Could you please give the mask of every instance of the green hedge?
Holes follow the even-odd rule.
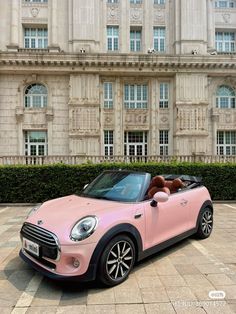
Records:
[[[150,172],[153,176],[159,174],[188,174],[202,177],[204,182],[211,194],[213,200],[236,200],[236,164],[218,164],[186,163],[172,163],[168,164],[160,163],[132,163],[128,164],[120,163],[102,163],[100,164],[86,164],[73,166],[60,164],[53,165],[33,166],[0,166],[0,203],[23,202],[30,202],[34,203],[43,201],[54,198],[79,192],[85,184],[90,182],[99,174],[104,170],[113,169],[123,169],[136,170]]]

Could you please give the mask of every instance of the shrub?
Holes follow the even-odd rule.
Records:
[[[26,202],[36,203],[70,194],[79,193],[85,184],[90,182],[99,174],[104,170],[113,169],[124,169],[150,172],[153,176],[159,174],[186,174],[196,176],[202,176],[203,182],[209,190],[213,200],[232,200],[236,199],[236,164],[227,164],[177,163],[173,162],[168,164],[164,163],[105,163],[95,164],[69,165],[60,164],[36,166],[0,166],[0,202],[4,203],[19,202]]]

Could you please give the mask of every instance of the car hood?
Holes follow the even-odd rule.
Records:
[[[90,215],[94,215],[98,216],[98,218],[106,212],[114,211],[118,208],[130,207],[130,204],[121,203],[114,201],[102,200],[90,198],[81,197],[74,195],[64,197],[48,201],[42,204],[40,208],[33,214],[27,219],[27,222],[32,224],[39,225],[40,227],[50,231],[57,235],[59,239],[64,239],[69,237],[71,229],[77,221],[86,216]],[[42,221],[40,225],[37,222],[41,220]]]

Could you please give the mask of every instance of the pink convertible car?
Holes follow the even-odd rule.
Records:
[[[200,238],[206,238],[210,236],[213,225],[213,208],[209,192],[202,184],[200,178],[189,176],[166,175],[151,177],[150,173],[117,170],[113,171],[105,171],[86,187],[80,195],[72,195],[48,201],[37,207],[32,209],[21,229],[22,248],[19,255],[35,269],[52,278],[61,279],[93,280],[97,278],[105,284],[109,286],[117,285],[126,279],[133,267],[134,263],[195,233]]]

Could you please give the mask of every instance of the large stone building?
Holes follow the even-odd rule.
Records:
[[[149,155],[236,155],[236,0],[215,1],[211,0],[50,0],[0,0],[0,23],[1,27],[0,42],[0,156],[39,155],[59,156],[64,155]]]

